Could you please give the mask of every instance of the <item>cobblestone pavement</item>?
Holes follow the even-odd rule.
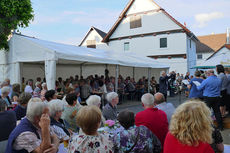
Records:
[[[118,105],[118,110],[119,112],[123,110],[127,109],[134,112],[135,113],[137,113],[143,110],[143,108],[140,101],[125,101],[120,105]],[[178,106],[187,100],[187,98],[183,95],[177,95],[174,97],[168,97],[168,100],[167,101],[171,103],[176,107]],[[230,129],[226,129],[220,133],[222,133],[223,141],[224,139],[224,144],[229,144],[230,146]]]

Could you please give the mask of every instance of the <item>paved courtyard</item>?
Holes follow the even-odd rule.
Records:
[[[135,113],[137,113],[143,110],[143,108],[140,101],[126,101],[121,104],[123,105],[118,105],[118,110],[119,112],[126,109],[133,111]],[[167,101],[171,103],[176,107],[187,100],[187,98],[183,95],[180,96],[178,95],[174,97],[168,97],[168,100]],[[222,136],[224,140],[224,144],[229,144],[230,146],[230,129],[226,129],[220,133],[222,133]]]

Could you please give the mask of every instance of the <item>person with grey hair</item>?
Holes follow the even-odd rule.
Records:
[[[92,95],[86,100],[86,104],[89,105],[94,105],[100,108],[101,102],[101,97],[96,95]]]
[[[8,142],[7,148],[5,152],[7,153],[18,152],[33,152],[44,153],[42,152],[56,153],[58,149],[59,144],[59,140],[55,135],[51,135],[50,129],[50,125],[49,110],[44,102],[40,101],[42,100],[38,98],[32,98],[29,102],[27,108],[26,116],[25,118],[21,120],[20,124],[12,131],[9,137]]]
[[[86,100],[86,104],[89,106],[93,105],[98,107],[99,109],[101,105],[101,97],[97,95],[92,95]],[[102,119],[102,124],[100,125],[104,125],[105,121],[105,119],[103,115],[101,119]]]
[[[105,117],[106,120],[116,120],[117,118],[117,105],[119,101],[119,98],[117,93],[115,92],[112,92],[108,93],[106,98],[108,102],[105,106],[102,112],[104,117]]]
[[[4,86],[1,90],[1,94],[0,99],[2,99],[6,102],[7,106],[7,107],[11,107],[12,105],[11,101],[9,96],[8,96],[10,92],[10,88],[8,86]]]
[[[29,79],[26,86],[24,90],[24,92],[29,93],[31,93],[32,95],[33,91],[32,87],[33,85],[33,80],[31,79]]]
[[[4,152],[7,144],[7,140],[10,134],[16,126],[16,116],[14,112],[10,110],[11,111],[7,111],[7,106],[4,100],[0,99],[0,151],[1,153]]]
[[[33,92],[33,97],[37,97],[40,98],[41,96],[41,91],[42,85],[41,87],[41,82],[36,82],[35,84],[35,88]]]
[[[159,108],[154,107],[154,96],[148,92],[141,97],[142,106],[144,107],[144,111],[142,111],[136,114],[135,119],[135,125],[137,126],[141,126],[141,125],[145,126],[153,132],[153,134],[155,134],[161,142],[162,148],[163,148],[164,141],[168,131],[168,122],[166,113],[164,111],[157,109]]]
[[[63,141],[65,137],[66,138],[70,136],[70,133],[67,128],[64,122],[65,121],[61,119],[62,113],[64,110],[64,102],[58,99],[53,99],[55,100],[51,100],[48,104],[48,105],[50,112],[51,127],[56,135],[57,135],[60,140]]]
[[[158,94],[157,92],[154,96],[154,103],[155,107],[165,112],[167,116],[168,122],[169,124],[171,119],[171,118],[175,110],[175,108],[172,103],[170,103],[166,102],[163,94],[158,92]]]

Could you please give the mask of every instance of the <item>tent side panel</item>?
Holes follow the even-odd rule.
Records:
[[[37,76],[38,77],[41,77],[43,79],[45,77],[45,73],[44,64],[40,64],[28,63],[23,63],[22,73],[22,77],[26,78],[25,79],[26,82],[28,79],[32,79],[32,80],[36,81]]]
[[[61,77],[62,77],[63,80],[65,80],[65,79],[70,77],[71,76],[75,77],[75,75],[79,75],[80,78],[80,66],[78,65],[57,65],[57,67],[56,78]]]

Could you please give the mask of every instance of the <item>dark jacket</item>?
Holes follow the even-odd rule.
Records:
[[[22,150],[17,150],[13,149],[13,144],[17,137],[22,133],[27,131],[35,133],[38,139],[40,139],[40,137],[38,133],[37,134],[37,130],[27,118],[23,118],[25,119],[22,119],[20,123],[12,132],[9,137],[6,151],[4,152],[7,153],[28,153],[28,151],[24,149]]]
[[[10,134],[16,126],[16,121],[17,123],[16,116],[15,112],[10,110],[11,111],[8,111],[0,112],[0,141],[2,141],[7,140]]]

